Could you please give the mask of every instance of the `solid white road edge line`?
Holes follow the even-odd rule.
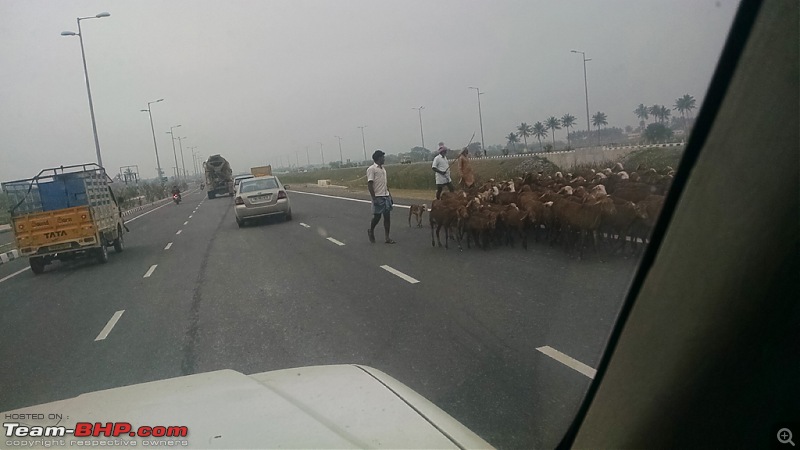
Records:
[[[329,237],[328,236],[327,240],[336,244],[340,246],[344,246],[345,245],[344,243],[337,240],[333,238]]]
[[[412,284],[420,283],[419,282],[419,280],[417,280],[387,265],[382,265],[380,267],[389,272],[399,277]]]
[[[125,220],[126,223],[131,222],[137,219],[153,212],[170,204],[171,203],[166,203],[163,205],[155,208],[142,214],[141,214],[130,219]]]
[[[537,350],[563,364],[571,368],[592,379],[596,376],[596,370],[585,364],[575,359],[548,346],[544,346],[542,347],[538,347]]]
[[[144,278],[150,277],[155,270],[157,266],[158,265],[152,265],[148,270],[143,277]]]
[[[168,243],[164,249],[165,250],[166,250],[170,249],[173,243],[171,242],[169,243]]]
[[[111,318],[106,325],[95,339],[94,341],[98,341],[106,339],[106,338],[124,312],[126,310],[121,310],[116,312]]]
[[[5,277],[1,279],[0,278],[0,283],[1,283],[25,271],[30,269],[30,267],[26,267]]]
[[[324,194],[312,193],[292,190],[288,192],[310,195],[323,197],[337,199],[352,201],[371,204],[372,202],[371,200],[353,199],[354,198],[340,197]],[[393,204],[393,207],[406,208],[411,208],[407,205]]]

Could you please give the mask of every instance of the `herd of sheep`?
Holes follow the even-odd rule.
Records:
[[[664,197],[672,182],[674,171],[670,166],[659,172],[641,167],[629,174],[619,164],[602,170],[584,169],[571,173],[528,173],[521,177],[506,181],[492,180],[470,189],[443,194],[441,200],[434,200],[430,209],[431,241],[433,246],[442,246],[440,231],[444,228],[446,249],[450,239],[454,239],[461,250],[464,237],[468,248],[474,243],[485,250],[493,245],[512,245],[518,237],[526,250],[530,233],[537,242],[542,238],[552,245],[559,245],[571,254],[577,252],[581,259],[587,247],[598,253],[598,239],[609,252],[625,253],[629,243],[632,252],[639,252],[639,243],[646,243],[664,202]]]

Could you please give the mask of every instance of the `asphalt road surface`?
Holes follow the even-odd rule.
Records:
[[[293,221],[269,220],[239,229],[234,220],[231,198],[206,199],[201,192],[185,195],[182,205],[169,204],[129,217],[125,251],[118,255],[111,251],[109,264],[81,261],[51,264],[41,276],[32,274],[24,257],[0,266],[0,411],[73,397],[85,392],[227,368],[247,374],[308,365],[358,363],[381,369],[414,389],[499,448],[549,448],[555,446],[570,423],[591,380],[637,263],[620,257],[577,259],[545,244],[463,251],[431,247],[429,228],[409,228],[402,199],[393,213],[393,246],[382,243],[382,224],[375,230],[379,242],[371,245],[365,232],[372,214],[369,203],[296,192],[290,193]],[[103,340],[101,332],[116,314],[118,319]]]

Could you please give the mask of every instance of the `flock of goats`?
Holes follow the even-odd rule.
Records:
[[[444,227],[445,240],[444,247],[448,248],[448,240],[454,239],[461,251],[464,237],[469,249],[472,242],[485,250],[493,245],[514,245],[514,238],[520,238],[523,248],[527,249],[528,237],[531,233],[537,242],[543,238],[551,245],[562,245],[570,255],[577,251],[580,259],[589,245],[597,255],[598,238],[612,252],[625,254],[628,243],[633,253],[638,253],[646,242],[662,207],[673,178],[674,170],[669,166],[660,172],[640,167],[628,174],[618,162],[615,166],[599,171],[584,169],[571,173],[556,172],[552,175],[544,172],[529,173],[509,181],[499,182],[493,179],[470,189],[443,193],[440,200],[434,200],[429,211],[432,246],[441,245],[440,232]]]

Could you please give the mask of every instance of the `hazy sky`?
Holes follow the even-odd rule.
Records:
[[[378,148],[394,154],[420,145],[419,115],[412,107],[424,106],[422,114],[426,148],[434,148],[441,139],[451,147],[464,147],[472,134],[480,141],[476,92],[468,86],[480,87],[485,145],[505,144],[505,137],[522,122],[532,123],[569,112],[578,118],[578,129],[586,128],[582,61],[571,49],[587,52],[590,113],[606,112],[610,126],[638,125],[632,110],[640,103],[671,105],[686,92],[701,102],[739,2],[730,0],[598,1],[374,1],[82,1],[0,0],[0,180],[27,178],[46,167],[96,161],[78,37],[61,37],[61,31],[77,31],[76,19],[108,11],[111,17],[81,21],[101,151],[109,174],[117,173],[120,166],[137,165],[144,178],[155,177],[156,160],[148,114],[141,112],[150,100],[166,99],[151,106],[161,164],[168,175],[175,164],[168,130],[179,123],[187,170],[192,168],[191,145],[205,157],[218,153],[230,160],[236,173],[267,163],[306,161],[307,146],[312,164],[319,164],[321,141],[326,163],[340,159],[336,135],[341,136],[344,159],[363,159],[360,125],[365,125],[367,154]],[[555,137],[565,140],[563,129]]]

